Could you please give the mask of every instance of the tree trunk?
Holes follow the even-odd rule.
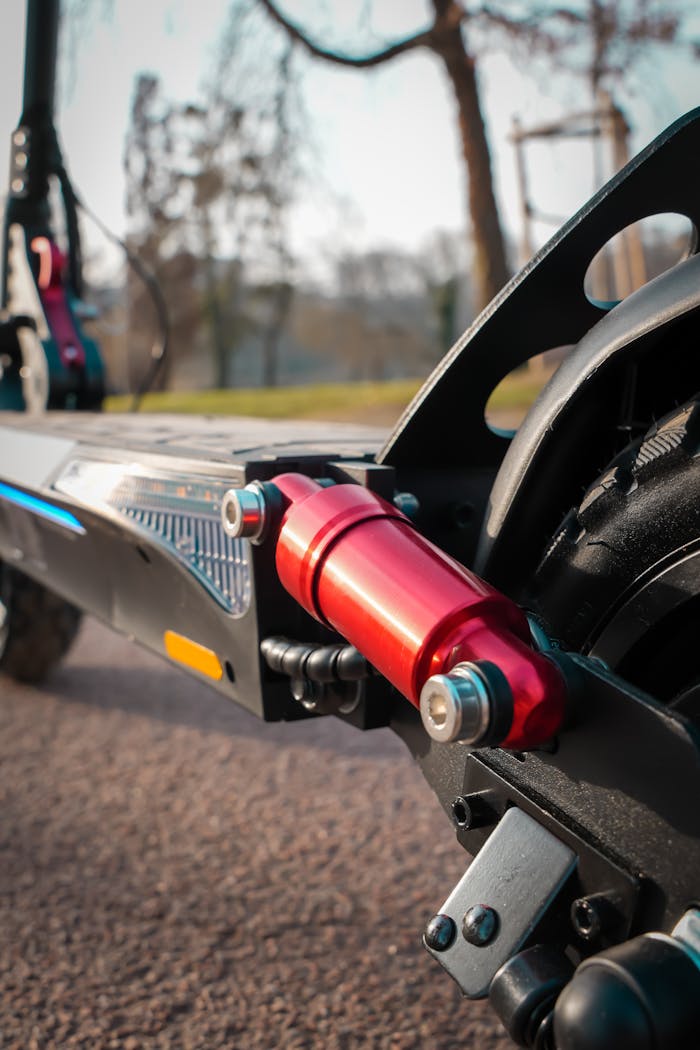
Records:
[[[208,321],[213,353],[215,388],[222,389],[228,387],[230,380],[228,366],[229,355],[219,288],[212,255],[207,255],[204,261],[205,287],[205,308]]]
[[[263,335],[263,367],[262,382],[264,387],[276,387],[278,380],[279,350],[281,337],[291,304],[292,296],[292,286],[286,282],[279,282],[272,292],[272,300],[270,317]]]
[[[509,279],[509,268],[506,259],[504,240],[494,193],[490,156],[484,120],[479,99],[475,60],[466,51],[460,23],[452,0],[432,0],[436,17],[432,47],[444,62],[457,101],[462,149],[467,171],[467,193],[474,248],[474,277],[478,309],[485,307]]]
[[[478,308],[484,308],[507,281],[509,276],[503,237],[494,193],[489,151],[484,121],[480,106],[474,58],[467,53],[462,33],[462,23],[466,17],[465,10],[457,0],[431,0],[436,19],[431,29],[412,35],[369,55],[355,57],[320,46],[310,39],[302,29],[283,15],[273,0],[259,0],[271,18],[282,27],[291,41],[300,45],[313,57],[342,66],[358,69],[372,68],[418,47],[428,47],[442,58],[453,87],[457,102],[463,155],[467,169],[467,191],[474,246],[474,279]]]

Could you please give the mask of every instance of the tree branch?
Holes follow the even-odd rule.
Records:
[[[547,11],[547,16],[540,10],[536,10],[523,17],[514,17],[486,2],[471,12],[472,19],[481,19],[491,27],[501,31],[515,41],[549,54],[553,54],[565,48],[576,38],[581,26],[586,24],[586,17],[565,9],[553,9]],[[556,25],[557,21],[565,28],[561,33],[544,27],[548,22]]]
[[[299,44],[312,56],[342,66],[358,68],[367,68],[378,65],[395,57],[400,54],[421,46],[432,46],[432,30],[427,30],[402,39],[376,52],[363,56],[352,56],[322,47],[311,40],[301,28],[283,15],[272,0],[258,0],[262,6],[273,20],[284,29],[291,41]]]

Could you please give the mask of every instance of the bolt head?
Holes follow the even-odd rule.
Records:
[[[603,930],[603,916],[598,902],[589,898],[583,897],[574,901],[571,907],[571,917],[573,926],[578,936],[587,941],[596,941],[600,936]]]
[[[497,934],[499,923],[498,913],[492,908],[478,903],[467,910],[462,923],[462,933],[467,942],[480,948],[490,943]]]
[[[451,809],[454,823],[458,829],[469,830],[473,827],[473,812],[468,798],[464,796],[458,796],[453,800]]]
[[[426,946],[435,951],[441,952],[447,950],[453,943],[457,932],[455,922],[450,916],[443,914],[437,914],[431,918],[426,927],[423,938]]]
[[[427,679],[420,693],[420,711],[424,727],[432,739],[442,742],[461,740],[474,745],[487,733],[491,715],[490,695],[486,683],[473,665],[466,663],[456,664],[448,674],[436,674]]]
[[[222,522],[224,530],[228,535],[237,538],[247,538],[254,542],[259,542],[264,535],[267,522],[267,508],[264,493],[254,482],[242,489],[231,489],[225,493],[222,503]]]

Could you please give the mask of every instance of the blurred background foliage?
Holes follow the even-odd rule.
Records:
[[[147,407],[315,416],[358,412],[372,418],[394,415],[468,324],[536,249],[532,224],[552,219],[536,206],[538,188],[527,178],[528,143],[585,139],[598,184],[604,182],[627,160],[630,126],[625,114],[625,93],[644,62],[657,55],[696,55],[693,5],[681,0],[573,0],[559,5],[552,2],[425,0],[425,25],[391,40],[378,40],[370,31],[372,0],[356,5],[355,29],[339,39],[328,10],[314,25],[307,4],[300,18],[292,0],[232,0],[199,93],[189,101],[169,98],[158,75],[144,69],[135,80],[123,157],[126,188],[127,245],[157,277],[169,312],[172,342],[157,386],[169,396],[145,402]],[[293,250],[289,234],[290,215],[315,181],[313,120],[303,83],[312,62],[341,66],[361,77],[418,50],[434,55],[450,88],[465,206],[463,229],[436,230],[416,252],[384,244],[352,246],[351,238],[326,245],[320,279]],[[577,103],[548,126],[526,126],[513,97],[513,125],[507,154],[518,173],[520,229],[508,230],[498,204],[480,74],[481,58],[498,47],[521,72],[532,63],[545,91],[574,84]],[[124,395],[139,385],[146,370],[156,321],[149,292],[127,266],[114,282],[95,281],[91,292],[102,313],[97,333],[106,355],[112,392]],[[653,223],[613,246],[592,275],[595,297],[616,300],[682,255],[685,231]],[[74,0],[66,6],[63,49],[69,64],[80,62],[81,32],[90,20],[109,18],[116,0]],[[531,399],[552,368],[538,361],[497,397],[509,406]],[[353,392],[332,393],[334,383],[358,384]],[[412,136],[409,113],[405,127],[391,133]],[[269,392],[260,397],[245,393],[255,387]],[[210,391],[196,399],[183,391]],[[296,397],[290,388],[310,387]]]

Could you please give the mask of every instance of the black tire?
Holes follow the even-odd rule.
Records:
[[[19,681],[33,684],[42,681],[67,652],[75,639],[80,626],[82,614],[77,608],[29,577],[3,564],[0,570],[0,590],[5,611],[4,623],[0,632],[0,671]]]
[[[542,559],[527,600],[566,649],[594,653],[605,631],[623,633],[619,626],[646,586],[651,615],[628,632],[635,642],[613,665],[623,676],[666,702],[676,703],[692,715],[700,714],[697,689],[700,684],[700,577],[687,583],[681,600],[675,595],[672,610],[651,599],[651,586],[662,571],[682,563],[700,544],[700,400],[694,399],[653,426],[643,438],[624,449],[588,490],[579,507],[569,512]]]

